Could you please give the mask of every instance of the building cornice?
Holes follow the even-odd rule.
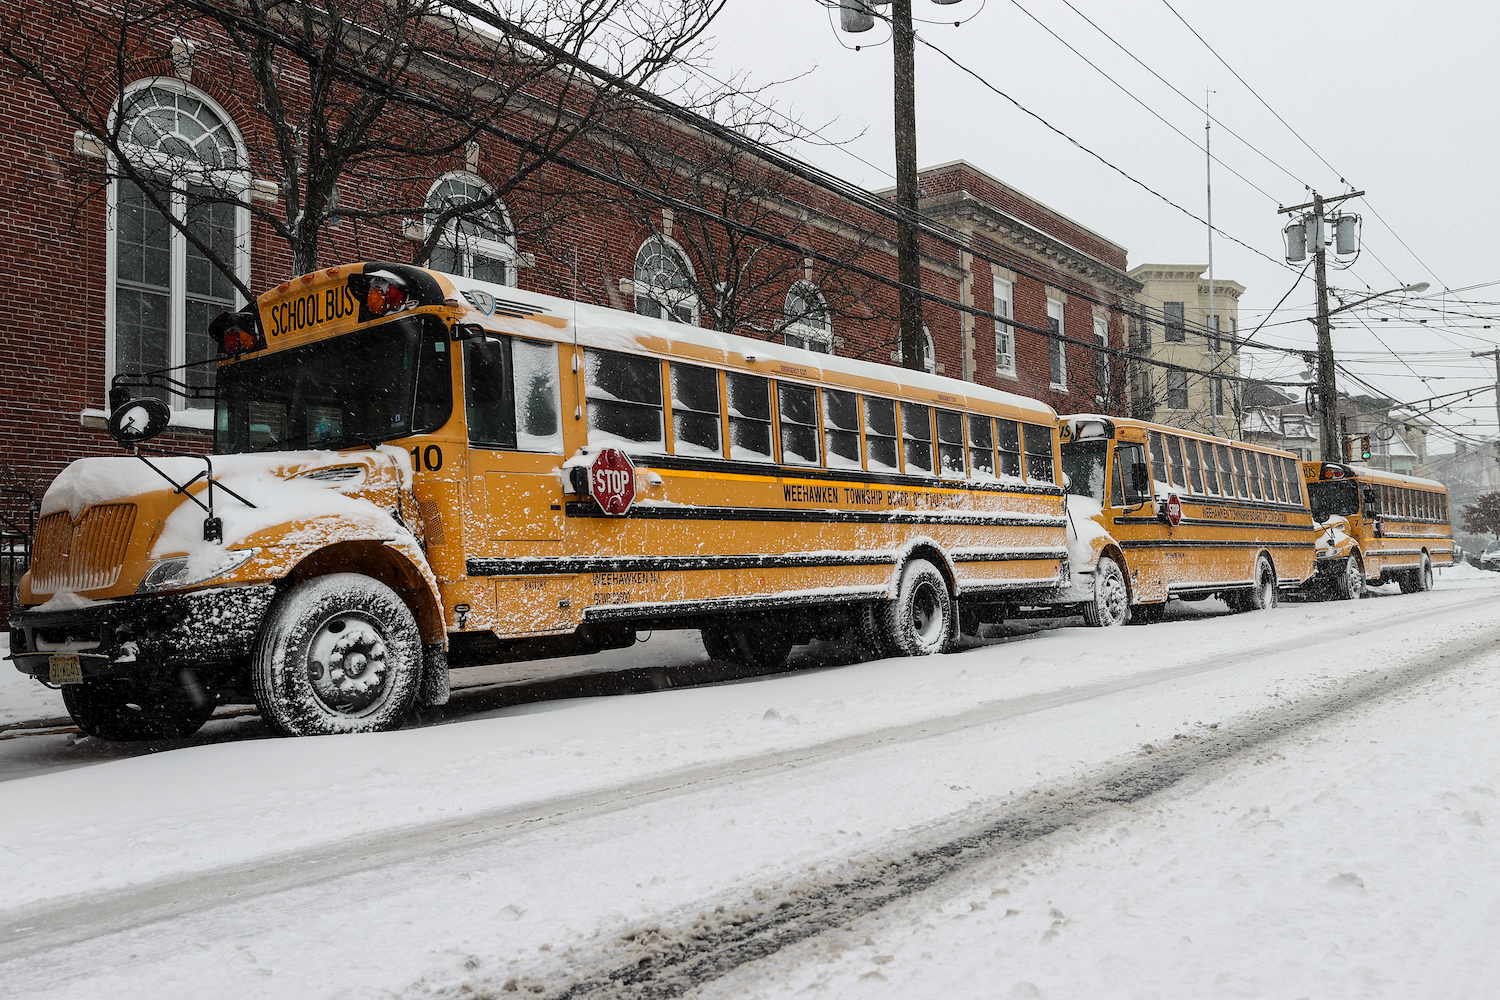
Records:
[[[1085,252],[1020,221],[966,191],[957,192],[922,199],[920,206],[922,213],[935,218],[953,220],[971,239],[977,230],[995,242],[1007,244],[1033,258],[1121,294],[1132,295],[1141,290],[1142,284],[1128,274]]]

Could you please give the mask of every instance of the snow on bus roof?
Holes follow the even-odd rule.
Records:
[[[676,353],[650,344],[654,339],[757,361],[784,362],[815,372],[874,380],[909,388],[1012,407],[1048,424],[1057,419],[1051,407],[1035,399],[973,383],[884,364],[809,351],[790,346],[667,321],[620,310],[440,272],[432,273],[452,283],[478,323],[520,336],[571,343],[572,332],[549,323],[503,315],[503,311],[488,312],[475,306],[475,301],[536,306],[547,315],[571,324],[577,319],[577,342],[584,347]],[[464,292],[483,293],[471,297]]]
[[[1347,468],[1358,478],[1369,478],[1377,480],[1388,480],[1411,485],[1435,488],[1446,491],[1447,487],[1442,482],[1362,465],[1345,464]]]

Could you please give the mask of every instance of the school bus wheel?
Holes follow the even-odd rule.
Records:
[[[1111,627],[1125,624],[1129,617],[1129,596],[1124,574],[1119,565],[1113,558],[1104,555],[1099,559],[1094,575],[1094,599],[1082,605],[1085,624],[1091,627]]]
[[[954,641],[956,621],[954,602],[944,577],[937,567],[924,559],[913,559],[905,565],[895,599],[877,608],[875,618],[885,641],[895,655],[908,656],[926,655],[946,651]]]
[[[420,638],[415,620],[404,602],[386,585],[357,573],[336,573],[299,582],[279,598],[268,614],[251,663],[253,688],[262,719],[275,731],[294,736],[393,730],[397,729],[415,701],[421,672]]]
[[[88,679],[83,684],[62,684],[63,700],[73,720],[86,735],[108,741],[132,741],[185,738],[198,731],[213,713],[215,706],[212,697],[204,697],[200,687],[196,698],[180,679],[167,676],[142,675],[133,677]]]
[[[1345,561],[1343,572],[1333,580],[1334,596],[1339,600],[1356,600],[1366,596],[1366,579],[1361,559],[1357,552],[1351,552]]]
[[[1399,574],[1398,581],[1402,593],[1412,593],[1430,591],[1433,585],[1433,574],[1429,556],[1425,552],[1421,557],[1421,562],[1417,569]]]
[[[1247,596],[1247,610],[1272,610],[1278,606],[1277,580],[1273,564],[1265,553],[1261,553],[1256,561],[1252,587]]]

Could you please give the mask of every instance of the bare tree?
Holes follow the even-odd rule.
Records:
[[[0,69],[44,92],[77,132],[79,151],[93,154],[74,178],[87,200],[116,182],[126,186],[139,213],[181,233],[192,251],[248,299],[254,297],[236,260],[234,226],[223,224],[223,210],[246,210],[285,244],[294,274],[316,270],[329,227],[348,219],[420,235],[416,259],[425,261],[442,240],[464,236],[463,222],[491,226],[495,210],[599,124],[674,67],[694,58],[700,37],[726,0],[493,0],[485,4],[428,0],[31,0],[0,12]],[[203,136],[183,135],[184,107],[155,88],[129,89],[135,80],[190,78],[234,108],[235,123],[246,134],[245,153],[201,113],[189,126]],[[480,146],[506,150],[490,160],[484,185],[431,201],[434,165],[462,156],[475,164]]]

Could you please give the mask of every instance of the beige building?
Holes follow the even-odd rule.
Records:
[[[1160,365],[1133,362],[1130,387],[1132,415],[1173,426],[1238,438],[1241,412],[1238,377],[1240,373],[1238,303],[1245,287],[1237,282],[1220,280],[1213,282],[1214,316],[1210,316],[1210,286],[1206,277],[1207,265],[1142,264],[1127,272],[1143,286],[1136,296],[1138,315],[1130,333],[1133,352]]]

